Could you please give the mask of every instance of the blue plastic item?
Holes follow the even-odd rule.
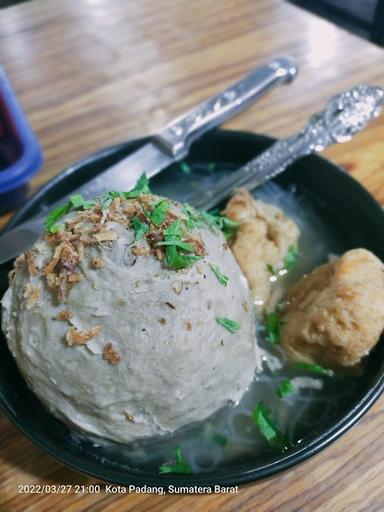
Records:
[[[43,160],[42,150],[19,104],[3,69],[0,66],[0,214],[17,207],[23,202],[26,196],[28,181],[41,167]]]

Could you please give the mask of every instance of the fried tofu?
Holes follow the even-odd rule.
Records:
[[[266,307],[270,299],[272,290],[271,273],[268,268],[281,266],[290,246],[297,245],[300,233],[298,226],[279,209],[273,205],[267,204],[260,200],[255,200],[246,189],[240,189],[229,201],[225,209],[222,213],[232,219],[241,222],[231,247],[237,261],[248,281],[256,304],[261,313]]]
[[[357,365],[361,360],[377,343],[384,328],[384,265],[374,254],[364,249],[355,249],[347,252],[336,260],[318,267],[308,275],[300,279],[290,292],[287,304],[282,314],[281,343],[293,360],[332,367],[348,367]]]

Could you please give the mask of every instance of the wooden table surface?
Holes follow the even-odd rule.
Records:
[[[0,58],[44,149],[45,165],[32,182],[33,191],[76,159],[103,147],[155,131],[174,116],[219,90],[254,67],[274,57],[285,54],[295,57],[300,65],[300,75],[292,85],[276,90],[226,126],[232,128],[285,136],[301,126],[310,114],[322,108],[329,97],[360,82],[384,84],[384,50],[379,48],[281,0],[194,0],[34,0],[0,11]],[[0,511],[93,511],[196,510],[246,511],[383,511],[384,399],[380,399],[360,423],[335,444],[305,463],[275,478],[241,488],[237,495],[178,496],[85,494],[49,495],[18,494],[18,484],[43,483],[85,484],[96,481],[66,467],[41,451],[22,435],[3,414],[0,418]],[[384,119],[384,115],[349,144],[328,149],[327,156],[345,167],[384,205]]]

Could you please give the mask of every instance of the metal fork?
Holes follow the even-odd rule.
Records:
[[[198,208],[205,209],[210,209],[234,193],[237,188],[244,187],[251,190],[282,173],[287,167],[300,158],[315,152],[321,152],[327,147],[335,143],[343,143],[349,141],[357,133],[366,127],[371,120],[379,115],[381,106],[384,102],[384,90],[380,86],[358,85],[351,89],[335,96],[329,101],[323,111],[312,116],[306,126],[298,133],[288,138],[277,141],[265,151],[226,178],[219,181],[213,188],[200,192],[189,199],[189,203]]]

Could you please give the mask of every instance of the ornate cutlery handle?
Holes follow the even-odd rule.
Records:
[[[251,190],[284,171],[291,164],[299,158],[314,152],[319,152],[334,143],[348,142],[354,135],[364,128],[375,117],[379,115],[380,107],[384,102],[384,90],[380,87],[364,85],[359,85],[330,99],[325,110],[312,116],[306,126],[297,134],[272,144],[267,150],[228,177],[223,179],[211,189],[203,192],[191,199],[190,203],[199,208],[209,209],[230,195],[237,188],[242,186]]]
[[[242,79],[219,94],[202,103],[192,110],[179,117],[165,128],[162,132],[153,139],[161,148],[176,159],[182,159],[187,153],[191,143],[213,127],[220,124],[237,113],[243,110],[258,97],[264,94],[274,86],[280,83],[287,83],[293,80],[297,73],[296,61],[289,57],[281,57],[251,72]]]

